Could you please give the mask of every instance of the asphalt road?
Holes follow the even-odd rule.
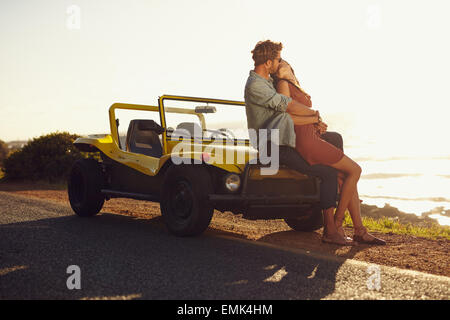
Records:
[[[212,230],[196,238],[178,238],[168,234],[160,218],[152,219],[140,219],[108,213],[103,213],[93,218],[80,218],[74,215],[70,207],[7,193],[0,191],[0,299],[79,299],[84,298],[135,299],[319,299],[450,299],[450,278],[389,267],[371,265],[360,261],[340,259],[299,250],[295,250],[224,236]],[[80,267],[80,289],[68,290],[67,279],[73,275],[66,272],[71,264]]]

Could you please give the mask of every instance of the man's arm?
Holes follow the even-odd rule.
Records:
[[[277,93],[277,92],[269,87],[265,84],[257,81],[253,81],[246,86],[245,93],[245,100],[253,103],[254,104],[280,112],[286,112],[288,105],[292,99],[282,94]]]

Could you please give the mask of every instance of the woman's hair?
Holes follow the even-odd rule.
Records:
[[[293,69],[287,61],[283,59],[280,63],[278,70],[275,73],[271,74],[271,78],[272,77],[274,81],[274,82],[275,87],[280,80],[285,80],[299,87],[299,83],[296,77]]]
[[[283,47],[282,43],[278,42],[272,42],[271,40],[267,40],[265,41],[260,41],[256,44],[255,48],[251,51],[253,60],[254,60],[254,65],[257,66],[264,63],[268,60],[272,60],[277,58],[278,52],[280,52],[281,51]]]
[[[293,85],[295,86],[301,91],[308,96],[309,96],[300,85],[300,84],[297,78],[293,69],[290,65],[286,60],[282,60],[278,69],[276,73],[272,74],[271,75],[274,81],[274,86],[277,87],[279,81],[281,80],[285,80],[289,82]]]

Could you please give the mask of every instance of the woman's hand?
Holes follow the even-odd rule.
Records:
[[[327,126],[328,128],[327,124],[321,121],[319,121],[315,126],[319,135],[321,135],[327,131]]]

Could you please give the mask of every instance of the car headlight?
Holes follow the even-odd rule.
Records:
[[[225,186],[228,191],[235,192],[239,189],[241,182],[240,176],[234,173],[230,173],[232,174],[228,174],[225,179]]]

